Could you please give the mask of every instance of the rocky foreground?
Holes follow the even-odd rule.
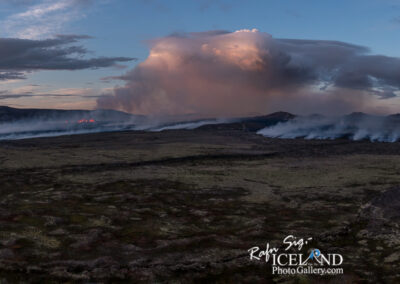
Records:
[[[53,283],[68,282],[97,283],[107,282],[242,283],[399,283],[400,277],[400,143],[351,142],[346,140],[316,141],[268,139],[255,134],[237,130],[204,130],[180,130],[157,133],[129,132],[84,135],[0,142],[0,283]],[[313,237],[312,245],[322,250],[343,254],[344,275],[336,276],[272,275],[270,263],[250,261],[248,249],[255,246],[265,246],[266,242],[279,246],[283,238],[290,234],[304,238]]]

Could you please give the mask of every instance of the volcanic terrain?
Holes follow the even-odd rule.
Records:
[[[287,281],[291,283],[385,282],[394,283],[400,279],[399,203],[400,193],[400,143],[372,143],[368,141],[281,139],[266,138],[243,127],[205,127],[193,130],[173,130],[158,132],[131,131],[77,135],[0,142],[0,283],[29,282],[35,283],[84,282],[154,282],[197,283],[213,282],[224,283],[281,283]],[[248,251],[252,246],[280,245],[284,237],[291,234],[300,238],[313,237],[311,245],[323,251],[343,254],[344,276],[292,276],[272,275],[270,263],[250,261]]]

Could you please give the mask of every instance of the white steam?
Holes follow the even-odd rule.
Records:
[[[233,122],[233,119],[212,119],[183,122],[172,122],[165,124],[164,119],[159,119],[152,117],[142,117],[125,120],[93,120],[91,123],[88,118],[83,122],[79,123],[78,116],[71,116],[69,119],[41,118],[0,123],[0,140],[14,140],[45,137],[50,137],[94,133],[124,131],[145,131],[158,132],[168,130],[189,129],[194,129],[206,125],[225,123]]]
[[[388,142],[397,142],[400,138],[400,115],[395,115],[386,117],[363,115],[365,114],[354,114],[342,117],[324,117],[318,116],[298,117],[292,120],[259,130],[257,133],[266,137],[292,139],[296,138],[313,139],[331,139],[346,138],[357,141],[366,139],[371,141]]]
[[[130,123],[119,123],[115,122],[105,123],[100,123],[96,122],[92,124],[79,124],[74,122],[70,123],[59,121],[43,121],[38,120],[34,121],[20,121],[0,124],[0,140],[14,140],[44,137],[50,137],[68,135],[72,135],[90,133],[108,132],[128,130],[136,130],[137,125]]]

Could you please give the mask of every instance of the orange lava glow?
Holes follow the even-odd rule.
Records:
[[[79,122],[77,123],[93,123],[96,122],[92,119],[87,120],[89,119],[82,119],[77,121]]]
[[[89,123],[95,123],[95,120],[93,119],[81,119],[77,121],[78,124]]]

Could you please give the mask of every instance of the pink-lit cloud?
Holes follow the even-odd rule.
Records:
[[[269,34],[254,29],[232,32],[216,31],[174,35],[150,41],[151,50],[147,59],[132,70],[119,78],[125,81],[125,85],[117,87],[111,92],[100,97],[97,102],[99,108],[112,108],[139,114],[162,115],[177,115],[194,114],[200,116],[230,116],[260,114],[280,110],[296,112],[308,112],[341,113],[351,111],[386,111],[385,103],[377,98],[386,98],[389,89],[394,94],[400,84],[400,79],[396,75],[384,73],[385,68],[393,69],[400,65],[400,60],[396,58],[384,68],[380,65],[378,70],[373,67],[376,57],[368,55],[368,49],[347,43],[332,41],[275,39]],[[358,68],[350,66],[353,61],[358,62]]]

